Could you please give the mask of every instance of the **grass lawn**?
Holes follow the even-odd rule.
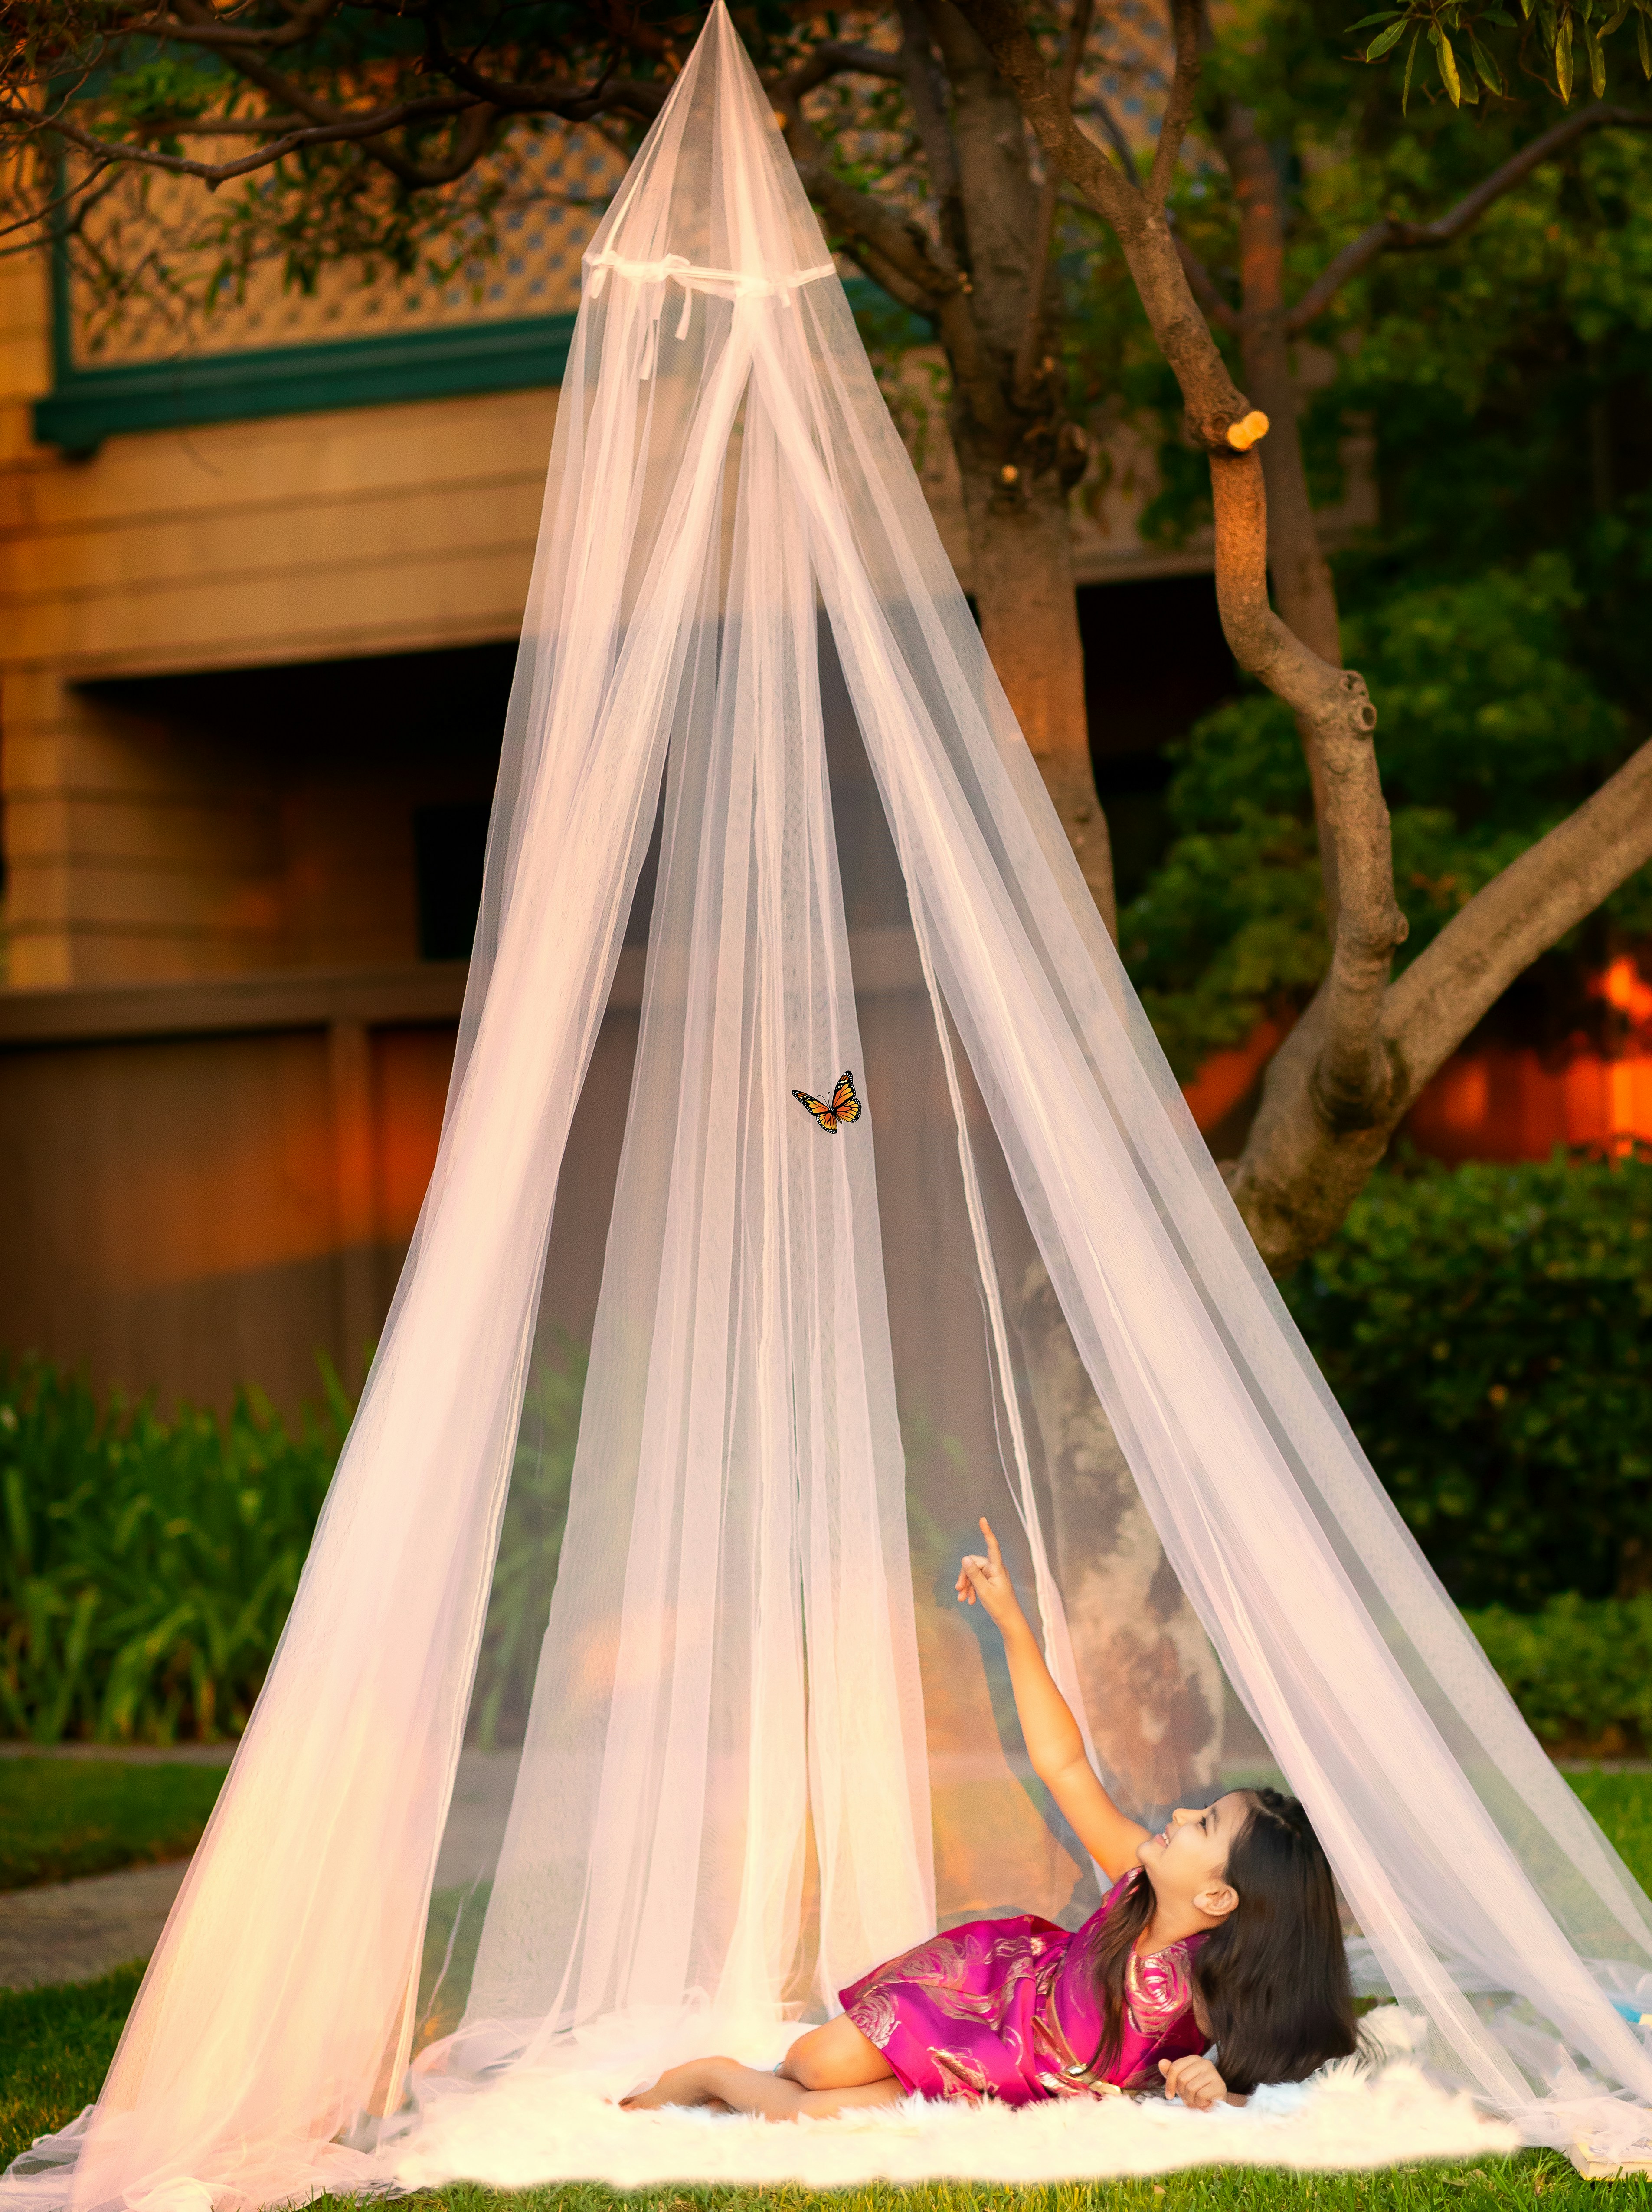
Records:
[[[0,1890],[12,1890],[188,1856],[198,1841],[225,1775],[223,1768],[173,1761],[143,1765],[93,1759],[7,1758],[0,1761]]]
[[[877,2185],[817,2196],[803,2188],[685,2188],[628,2197],[593,2184],[509,2193],[454,2185],[406,2199],[410,2212],[1500,2212],[1541,2201],[1545,2212],[1581,2212],[1608,2190],[1613,2212],[1652,2212],[1652,2179],[1637,2176],[1611,2184],[1585,2183],[1558,2153],[1540,2151],[1511,2158],[1339,2175],[1206,2167],[1150,2181],[977,2189],[949,2182],[910,2190]],[[61,2125],[95,2096],[140,1978],[129,1967],[88,1984],[0,1994],[0,2165],[39,2133]],[[1652,1774],[1588,1774],[1570,1778],[1642,1882],[1652,1888]],[[124,1769],[128,1773],[198,1776],[203,1817],[222,1775],[215,1769]],[[27,1762],[64,1772],[70,1762]],[[0,1837],[9,1833],[9,1807]]]

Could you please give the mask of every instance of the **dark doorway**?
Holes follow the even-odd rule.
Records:
[[[1164,793],[1174,768],[1163,748],[1186,734],[1200,717],[1237,691],[1237,672],[1221,629],[1212,574],[1194,574],[1081,586],[1078,594],[1091,751],[1099,795],[1108,817],[1120,903],[1136,896],[1162,859],[1172,833]]]
[[[416,807],[412,817],[420,957],[428,960],[468,959],[471,951],[481,899],[489,811],[487,800],[471,800]]]

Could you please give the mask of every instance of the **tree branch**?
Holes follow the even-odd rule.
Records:
[[[987,46],[1044,150],[1096,209],[1116,226],[1135,227],[1140,210],[1140,195],[1131,179],[1118,169],[1078,125],[1069,102],[1064,102],[1013,0],[958,0],[959,8]]]
[[[1331,1127],[1364,1126],[1382,1116],[1393,1089],[1393,1077],[1379,1039],[1380,1016],[1394,951],[1407,930],[1394,895],[1390,820],[1382,798],[1372,739],[1377,717],[1361,676],[1333,667],[1304,645],[1272,610],[1267,598],[1266,496],[1260,457],[1253,453],[1212,456],[1218,599],[1225,635],[1239,662],[1296,711],[1309,728],[1323,768],[1326,819],[1339,859],[1339,909],[1329,972],[1322,991],[1324,1030],[1313,1081],[1315,1104]]]
[[[293,47],[310,39],[337,7],[338,0],[300,0],[287,23],[265,29],[235,24],[222,24],[177,14],[131,27],[142,29],[158,40],[174,40],[221,52],[241,50],[275,51]]]
[[[1171,186],[1184,138],[1193,116],[1201,69],[1200,37],[1202,9],[1200,0],[1171,0],[1175,52],[1175,71],[1163,117],[1146,191],[1148,203],[1155,209],[1163,208]]]
[[[937,67],[932,39],[920,0],[900,0],[899,11],[903,33],[902,58],[908,94],[928,172],[944,246],[955,271],[966,258],[957,151],[947,118],[945,91]]]
[[[1328,981],[1267,1066],[1261,1103],[1241,1160],[1224,1172],[1268,1267],[1283,1276],[1337,1229],[1426,1081],[1521,972],[1652,857],[1652,744],[1647,744],[1582,806],[1488,884],[1388,989],[1383,1005],[1380,1041],[1393,1080],[1384,1112],[1369,1126],[1328,1127],[1315,1094],[1315,1069],[1325,1052]]]
[[[828,40],[817,46],[795,69],[768,82],[770,93],[795,101],[839,74],[868,75],[888,80],[900,81],[904,75],[902,52]]]
[[[1054,162],[1047,162],[1037,216],[1032,260],[1028,280],[1026,314],[1012,374],[1012,386],[1018,399],[1030,398],[1035,366],[1046,315],[1046,292],[1061,178]],[[1069,111],[1094,13],[1094,0],[1074,0],[1060,82]]]
[[[11,113],[97,159],[101,165],[132,165],[194,178],[214,185],[270,167],[287,154],[307,146],[365,142],[409,123],[465,113],[479,105],[467,95],[400,103],[360,118],[343,118],[291,131],[238,160],[217,164],[167,155],[128,143],[101,141],[57,116],[13,108]],[[405,170],[415,183],[425,180],[414,165],[398,162],[398,172]],[[363,147],[383,159],[382,149]]]
[[[586,122],[600,113],[622,110],[651,120],[663,105],[668,88],[665,84],[613,79],[606,70],[592,86],[577,89],[559,81],[535,86],[511,83],[483,74],[448,48],[437,15],[433,11],[425,16],[427,58],[430,69],[498,112],[520,113],[552,112],[568,121]]]
[[[1652,859],[1652,741],[1647,742],[1586,802],[1479,890],[1393,985],[1384,1009],[1383,1032],[1401,1063],[1406,1107],[1458,1043],[1530,963]]]
[[[1293,335],[1305,329],[1324,311],[1340,289],[1384,252],[1430,250],[1449,245],[1464,234],[1502,195],[1525,179],[1534,170],[1588,133],[1600,128],[1652,129],[1652,112],[1604,103],[1565,118],[1506,161],[1447,214],[1431,222],[1419,225],[1387,216],[1340,250],[1288,314],[1285,326]]]
[[[804,188],[846,239],[868,273],[901,303],[914,312],[933,317],[945,297],[959,290],[959,276],[938,260],[928,239],[895,210],[848,184],[832,169],[805,118],[794,108],[788,118],[787,135]]]

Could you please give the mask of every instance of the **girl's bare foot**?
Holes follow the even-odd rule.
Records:
[[[708,2106],[726,2112],[731,2108],[720,2094],[716,2070],[732,2062],[714,2059],[692,2062],[666,2070],[650,2087],[620,2100],[621,2109],[640,2111],[654,2110],[667,2106]]]

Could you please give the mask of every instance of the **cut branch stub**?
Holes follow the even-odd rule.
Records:
[[[1248,451],[1266,436],[1270,425],[1268,416],[1260,410],[1253,409],[1239,421],[1230,425],[1226,434],[1226,442],[1233,450],[1242,453]]]

